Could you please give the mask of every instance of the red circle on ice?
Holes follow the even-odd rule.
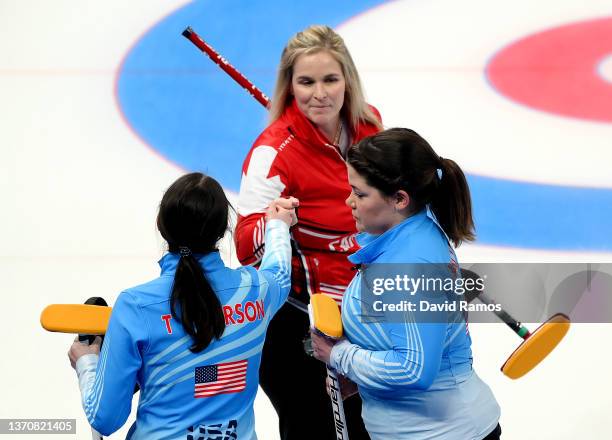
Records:
[[[534,34],[524,38],[501,50],[489,63],[486,69],[486,74],[493,87],[509,98],[534,108],[566,116],[605,122],[612,122],[612,83],[606,81],[600,70],[600,64],[612,54],[612,18],[604,18],[566,25]]]

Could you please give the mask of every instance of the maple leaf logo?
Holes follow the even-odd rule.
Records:
[[[279,197],[285,188],[285,184],[281,180],[279,175],[268,177],[270,173],[271,167],[277,155],[277,151],[273,146],[257,146],[253,151],[251,156],[246,174],[243,174],[240,188],[238,206],[238,214],[244,217],[254,213],[260,213],[265,212],[270,202]]]

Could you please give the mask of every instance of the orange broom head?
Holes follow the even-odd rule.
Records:
[[[543,324],[535,331],[514,351],[501,368],[502,372],[511,379],[518,379],[530,371],[552,352],[569,330],[570,324],[569,317],[563,314],[556,314]]]
[[[312,311],[313,323],[312,323],[315,328],[327,336],[334,338],[338,338],[342,337],[343,331],[341,317],[339,308],[336,302],[330,297],[324,294],[315,294],[311,296],[310,302]]]
[[[41,314],[40,321],[43,328],[52,332],[73,333],[95,335],[100,335],[105,334],[109,321],[112,308],[110,307],[80,304],[53,304],[46,307]]]

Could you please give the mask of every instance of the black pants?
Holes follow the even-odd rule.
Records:
[[[307,355],[304,351],[302,341],[307,336],[309,326],[308,315],[289,304],[285,304],[270,323],[263,350],[260,371],[260,385],[272,403],[279,417],[280,440],[299,440],[303,439],[332,440],[336,439],[333,415],[330,400],[325,388],[326,369],[323,363]],[[356,395],[344,400],[344,406],[349,436],[351,440],[370,440],[361,417],[361,399]]]
[[[498,424],[495,429],[484,438],[482,439],[485,440],[500,440],[500,437],[502,432],[500,424]]]

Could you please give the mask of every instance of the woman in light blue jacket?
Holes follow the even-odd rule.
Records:
[[[156,224],[168,246],[168,253],[160,260],[161,274],[155,280],[124,290],[115,303],[101,351],[99,341],[90,346],[75,342],[70,349],[69,358],[78,375],[84,411],[92,428],[105,435],[110,435],[124,424],[130,412],[134,386],[138,384],[140,391],[136,420],[128,435],[129,440],[146,439],[164,440],[225,438],[256,440],[253,405],[258,386],[259,366],[267,327],[272,318],[286,300],[290,289],[291,257],[289,226],[296,223],[295,210],[297,199],[276,199],[268,207],[265,237],[266,251],[258,271],[251,267],[227,268],[221,258],[217,246],[228,227],[228,201],[221,186],[212,178],[199,173],[191,173],[179,178],[163,195]]]
[[[407,439],[492,440],[500,438],[501,430],[499,423],[500,409],[488,386],[477,376],[472,367],[471,341],[464,313],[459,310],[455,286],[459,285],[460,273],[453,246],[474,239],[470,194],[464,174],[455,162],[438,156],[427,142],[411,129],[390,129],[365,139],[348,150],[347,157],[348,174],[352,191],[347,200],[359,231],[358,242],[362,248],[348,258],[360,269],[343,297],[342,319],[346,338],[335,344],[313,332],[313,346],[316,357],[326,362],[357,385],[364,403],[362,416],[372,439]],[[427,279],[436,287],[430,292],[425,283]],[[442,282],[451,283],[452,291],[447,291]],[[432,306],[440,307],[431,313]]]

